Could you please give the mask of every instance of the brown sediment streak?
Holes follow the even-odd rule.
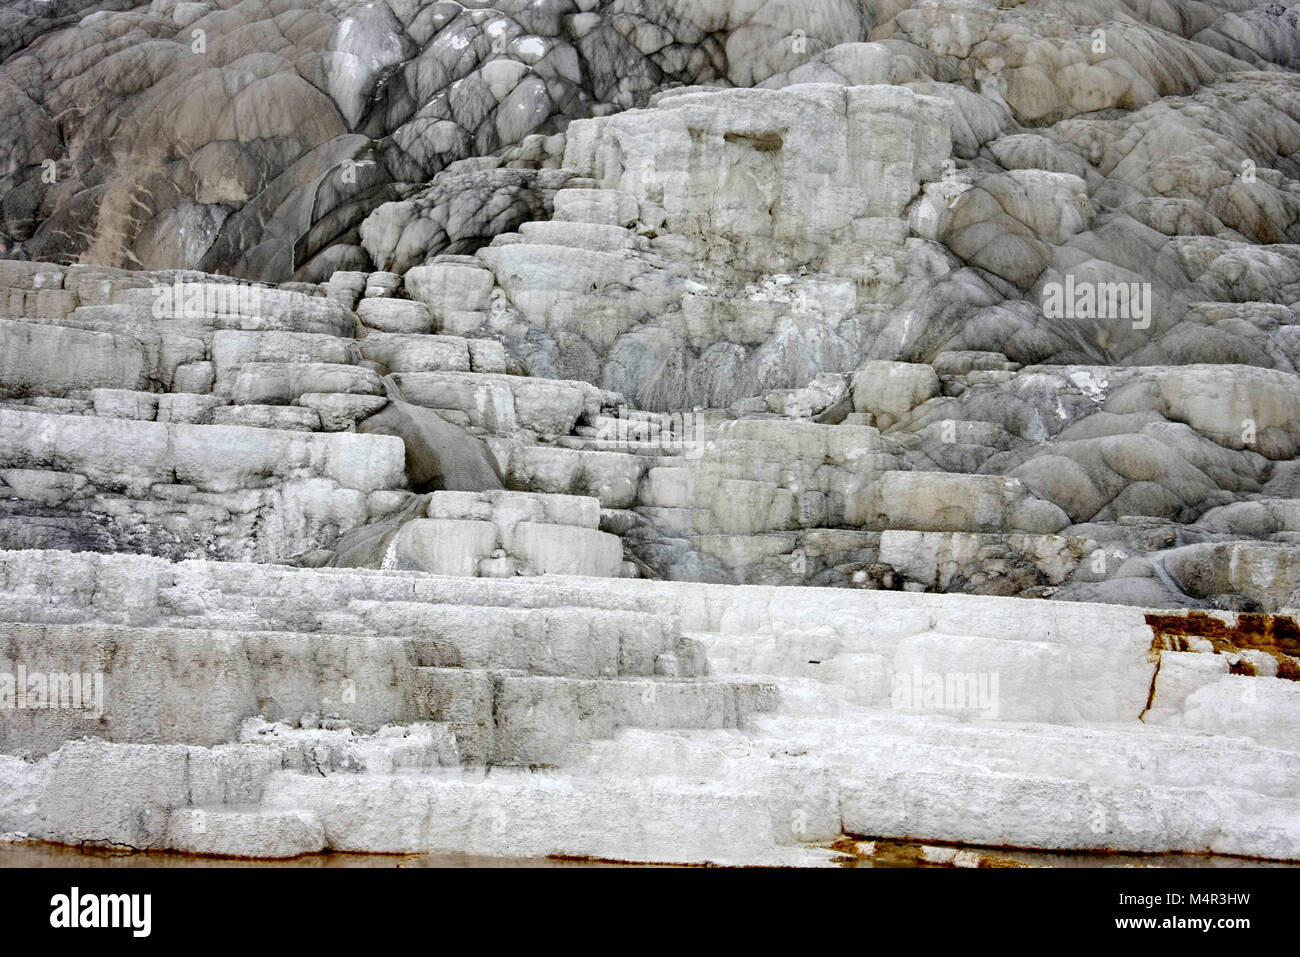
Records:
[[[1186,651],[1189,646],[1188,638],[1195,637],[1209,641],[1217,654],[1228,654],[1249,650],[1257,650],[1271,655],[1278,660],[1278,677],[1293,680],[1300,680],[1300,665],[1294,656],[1300,656],[1300,626],[1289,616],[1249,613],[1241,613],[1226,619],[1201,611],[1190,610],[1176,613],[1147,613],[1144,618],[1153,631],[1152,652],[1165,650]],[[1256,673],[1255,667],[1243,661],[1230,666],[1231,673],[1251,675]]]
[[[1146,716],[1150,711],[1153,705],[1157,687],[1157,683],[1162,661],[1161,657],[1158,652],[1154,654],[1155,662],[1155,667],[1150,682],[1147,701],[1139,717],[1139,721],[1145,721]]]

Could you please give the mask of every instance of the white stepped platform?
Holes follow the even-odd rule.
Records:
[[[1300,741],[1290,731],[1300,712],[1296,682],[1228,673],[1225,655],[1160,651],[1142,609],[968,596],[568,578],[488,580],[389,571],[325,570],[48,552],[0,552],[0,620],[8,619],[9,647],[55,668],[61,651],[111,646],[128,702],[148,701],[149,675],[192,690],[222,673],[223,699],[191,702],[172,719],[150,708],[127,709],[139,732],[76,743],[70,726],[26,759],[39,717],[0,713],[8,734],[0,764],[0,831],[22,831],[53,840],[263,855],[295,847],[384,852],[438,851],[525,857],[545,854],[684,863],[769,864],[830,862],[825,846],[844,835],[1055,850],[1212,853],[1300,861]],[[997,701],[901,701],[896,692],[919,674],[997,676]],[[265,712],[286,726],[257,734],[204,720],[205,707],[229,718],[237,703],[240,720]],[[365,705],[348,714],[326,701],[342,676],[352,676]],[[219,823],[202,842],[184,829],[193,812],[217,809]],[[237,666],[221,673],[220,645]]]
[[[596,778],[689,781],[761,794],[775,827],[798,828],[804,839],[830,841],[845,833],[868,838],[900,838],[1049,850],[1207,853],[1292,860],[1300,858],[1300,777],[1294,753],[1260,746],[1246,739],[1216,737],[1136,724],[1072,726],[954,720],[936,715],[905,715],[847,706],[828,714],[760,715],[746,723],[744,731],[623,731],[612,740],[592,742],[578,768]]]
[[[770,866],[810,866],[830,863],[835,855],[821,848],[780,843],[755,794],[719,788],[601,781],[552,772],[537,773],[493,771],[485,776],[479,771],[400,777],[356,776],[341,780],[292,775],[277,775],[268,787],[268,802],[275,807],[305,809],[322,822],[329,845],[338,850],[393,853],[450,852],[512,857],[566,856],[637,862]]]

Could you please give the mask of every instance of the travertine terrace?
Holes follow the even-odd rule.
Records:
[[[1188,852],[1300,861],[1300,5],[1231,0],[1171,4],[1115,0],[440,0],[32,2],[0,9],[0,320],[0,834],[67,843],[283,859],[323,849],[734,864],[833,864],[847,837],[1058,850]]]

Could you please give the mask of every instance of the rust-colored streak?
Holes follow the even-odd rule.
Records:
[[[1278,677],[1293,680],[1300,680],[1300,665],[1294,656],[1300,655],[1300,625],[1290,616],[1250,613],[1242,613],[1235,616],[1235,621],[1227,621],[1202,611],[1191,610],[1177,613],[1150,613],[1144,616],[1154,635],[1151,651],[1171,650],[1188,651],[1191,636],[1211,642],[1216,653],[1227,654],[1249,650],[1263,651],[1278,660]],[[1247,662],[1241,661],[1229,667],[1232,674],[1256,675],[1256,668]]]
[[[781,150],[784,144],[782,136],[774,131],[755,135],[732,133],[726,133],[724,137],[725,142],[747,145],[759,152],[773,152]]]

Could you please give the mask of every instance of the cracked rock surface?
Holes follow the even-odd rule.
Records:
[[[218,513],[166,519],[160,539],[116,530],[68,505],[93,494],[74,479],[15,478],[14,541],[129,542],[136,550],[293,558],[331,551],[336,537],[403,511],[402,492],[490,488],[596,497],[637,573],[689,579],[902,587],[1197,607],[1274,610],[1296,603],[1289,502],[1300,364],[1300,109],[1295,8],[1231,1],[1171,9],[1126,3],[799,3],[244,3],[18,4],[0,78],[9,142],[0,180],[0,240],[9,254],[6,391],[23,410],[404,437],[407,469],[378,507],[333,506],[309,536],[257,522],[269,550],[215,546]],[[338,314],[325,326],[253,316],[188,335],[148,314],[151,292],[185,268],[278,286],[267,301]],[[1213,586],[1168,573],[1163,552],[1235,541],[1233,573],[1216,567]],[[451,466],[428,455],[434,434],[455,446],[459,429],[474,437]],[[342,343],[271,341],[269,330],[342,336]],[[408,409],[434,410],[416,427]]]

